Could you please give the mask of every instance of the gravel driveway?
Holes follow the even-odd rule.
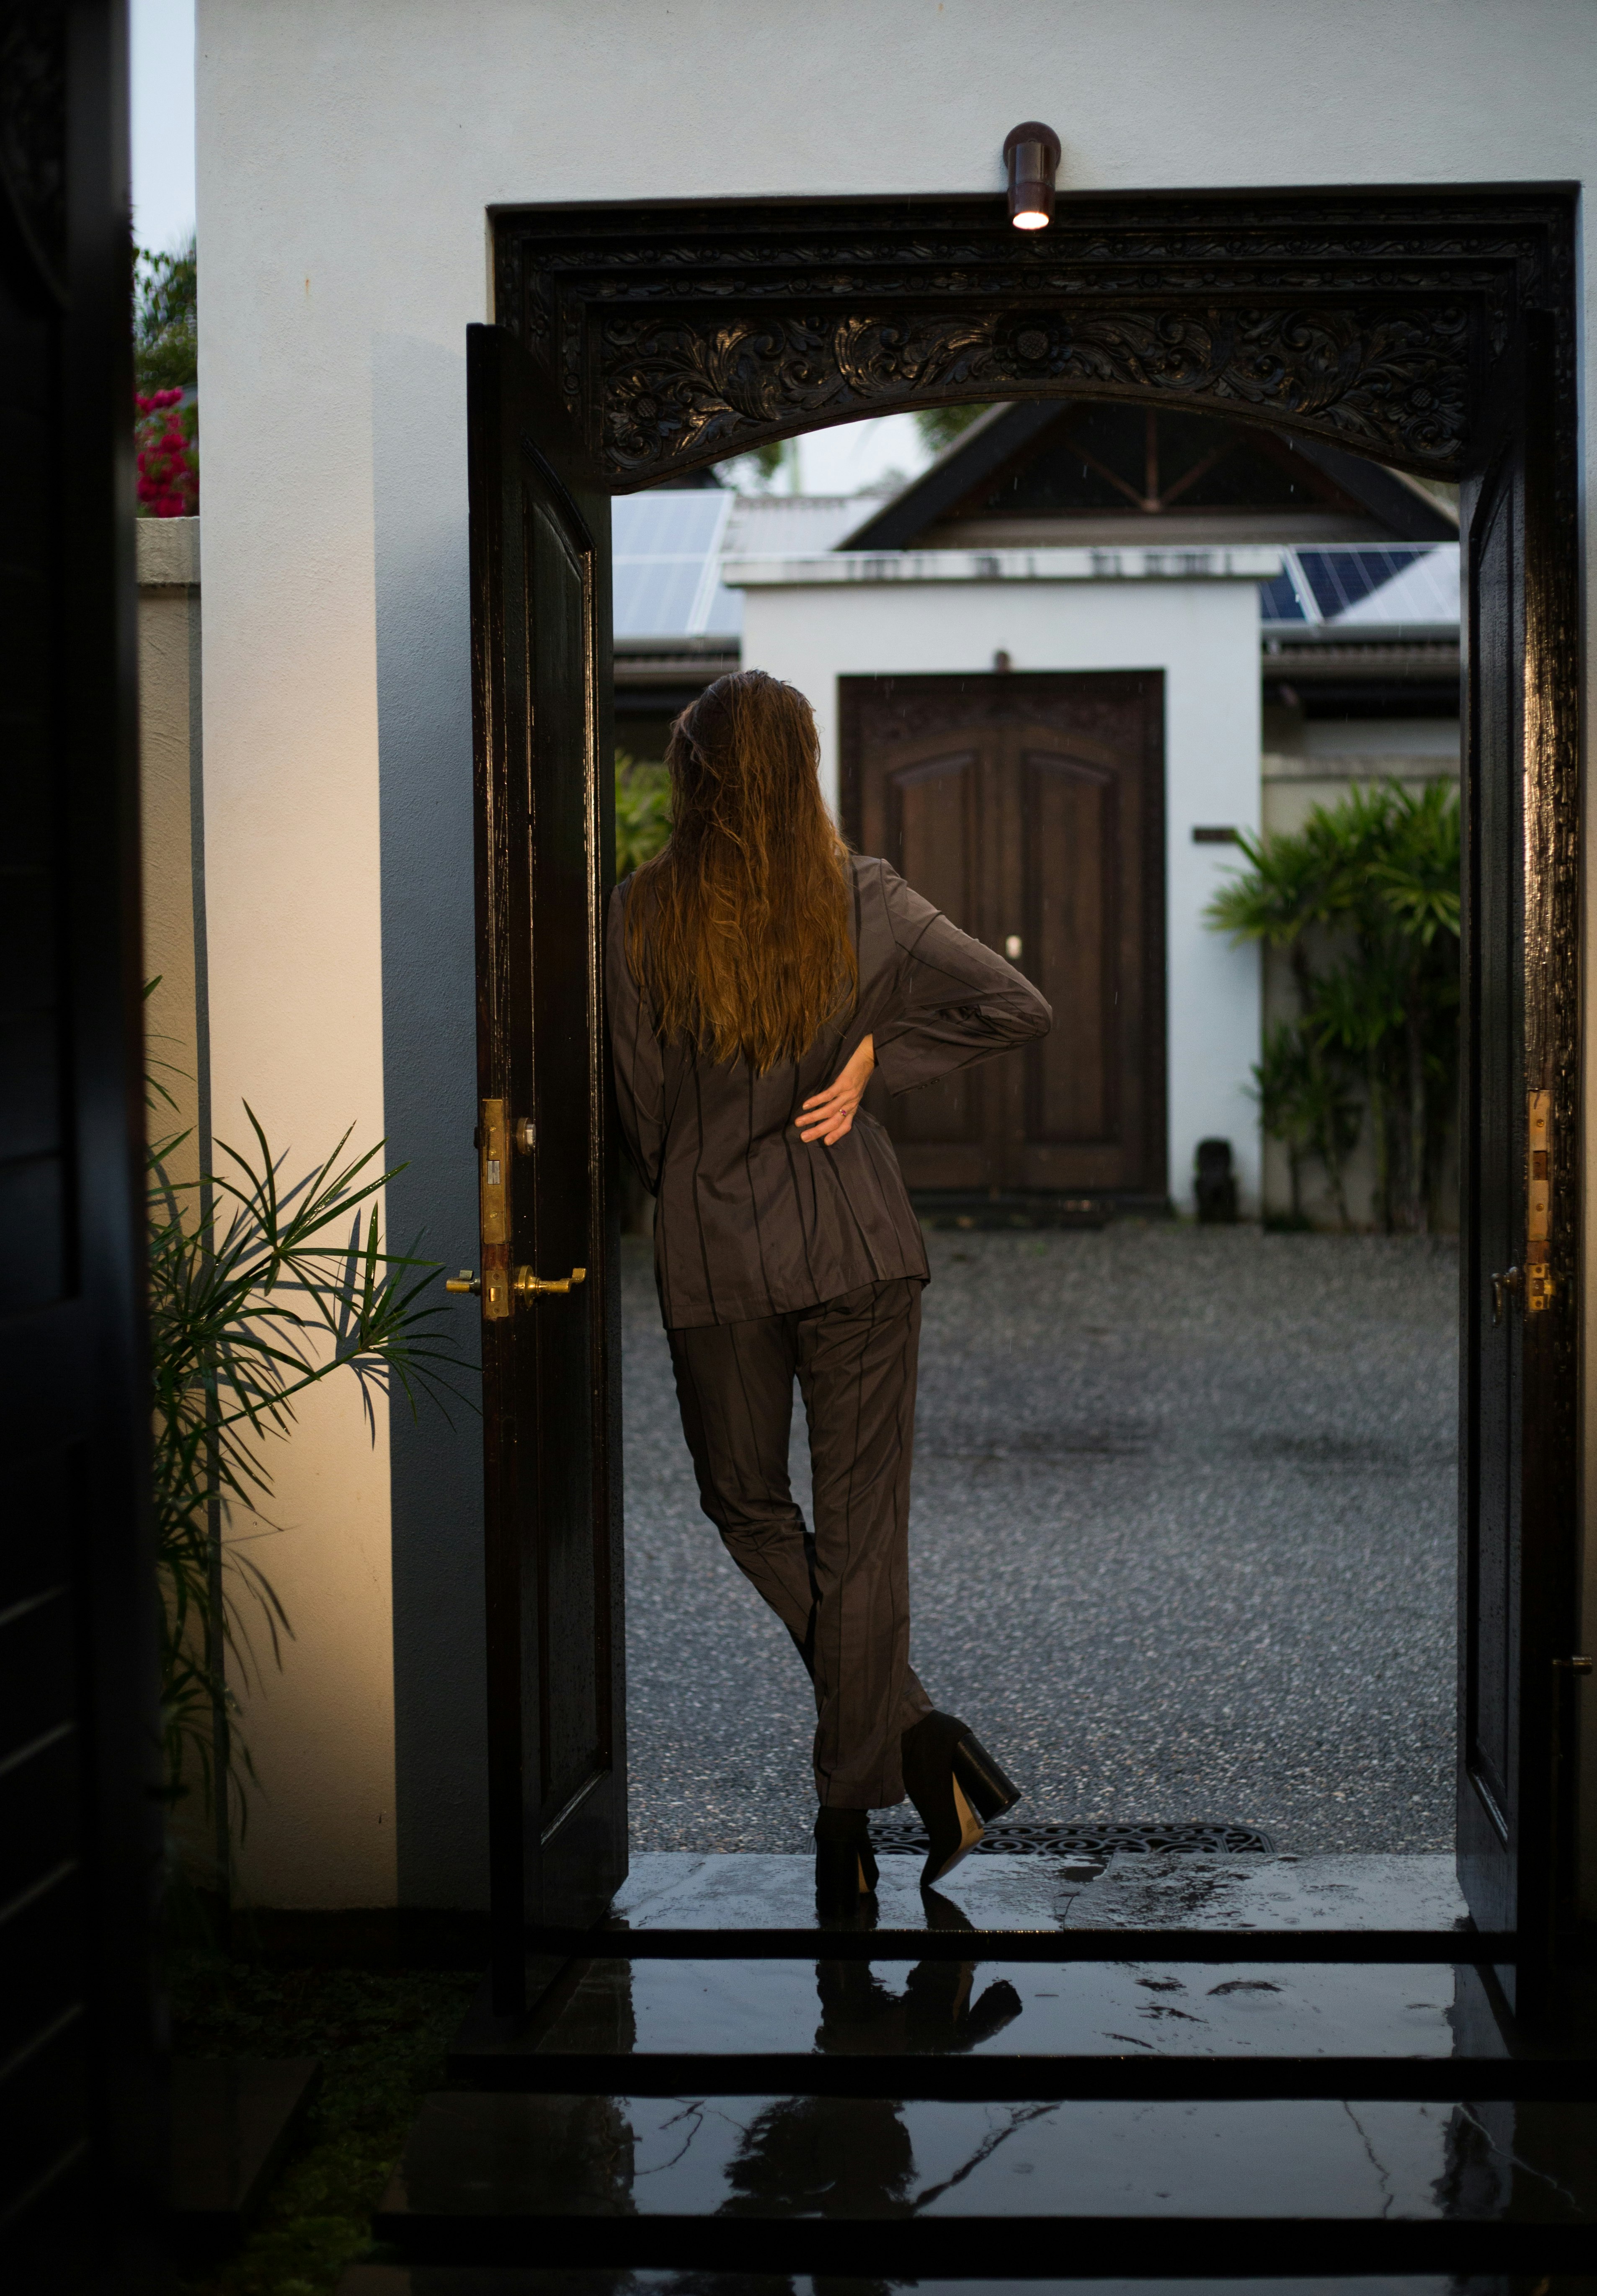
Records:
[[[1452,1846],[1457,1253],[1450,1242],[1290,1235],[1126,1222],[1098,1234],[933,1234],[922,1358],[911,1549],[914,1662],[940,1705],[965,1715],[1028,1791],[1019,1816],[1127,1821],[1222,1820],[1258,1824],[1295,1850],[1439,1850]],[[796,1656],[699,1514],[644,1242],[627,1240],[624,1276],[631,1834],[638,1849],[802,1849],[811,1820],[809,1693]],[[795,1405],[794,1484],[807,1505],[802,1409]]]

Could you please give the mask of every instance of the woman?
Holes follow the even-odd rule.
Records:
[[[761,672],[719,678],[675,724],[668,748],[673,823],[669,846],[615,890],[609,923],[607,971],[613,1062],[622,1129],[646,1185],[657,1198],[654,1266],[683,1421],[704,1506],[736,1561],[787,1628],[815,1684],[818,1901],[826,1912],[850,1911],[876,1883],[867,1813],[911,1797],[932,1840],[922,1886],[943,1877],[1018,1794],[959,1720],[936,1711],[909,1663],[908,1515],[924,1242],[885,1131],[860,1104],[873,1068],[897,1095],[1047,1032],[1050,1008],[1017,972],[955,928],[882,862],[847,852],[820,796],[815,720],[803,694]],[[808,1532],[787,1481],[794,1375],[806,1406],[813,1472],[814,1530]]]

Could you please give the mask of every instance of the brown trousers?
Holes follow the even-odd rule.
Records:
[[[737,1564],[788,1629],[812,1677],[818,1713],[813,1757],[818,1795],[823,1807],[877,1808],[903,1800],[900,1734],[934,1708],[909,1663],[908,1521],[922,1283],[910,1277],[877,1282],[803,1310],[737,1323],[676,1328],[668,1332],[685,1434],[693,1456],[702,1504]],[[815,1521],[811,1536],[790,1492],[788,1451],[795,1373],[808,1417]]]

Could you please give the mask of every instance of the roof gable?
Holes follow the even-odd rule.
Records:
[[[855,529],[840,546],[853,549],[903,548],[919,541],[930,529],[1008,518],[1058,521],[1195,514],[1350,515],[1397,539],[1455,538],[1457,521],[1410,481],[1362,458],[1205,414],[1111,402],[1046,402],[995,407],[976,421],[918,478]]]

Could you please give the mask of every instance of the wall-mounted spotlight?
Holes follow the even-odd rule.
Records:
[[[1056,176],[1061,155],[1061,141],[1052,128],[1041,122],[1026,121],[1012,128],[1003,146],[1008,170],[1009,217],[1015,228],[1030,231],[1047,227],[1054,212]]]

